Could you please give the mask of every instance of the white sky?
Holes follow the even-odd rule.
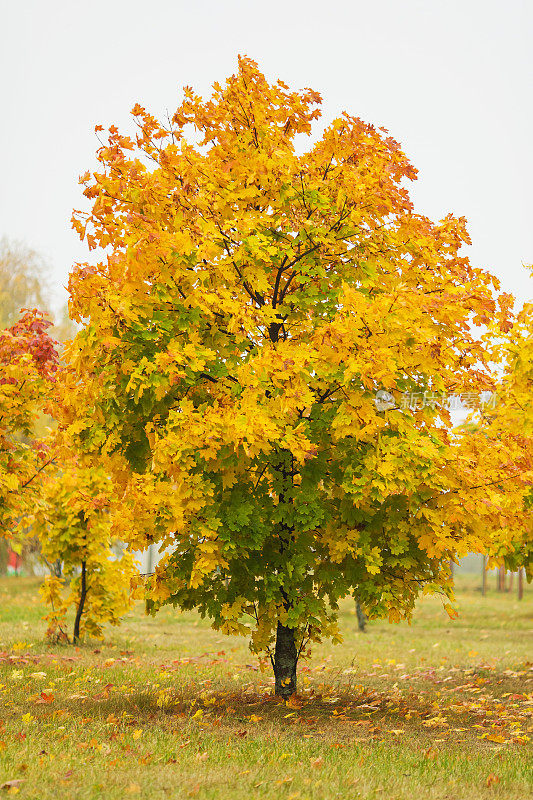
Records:
[[[132,129],[128,113],[137,100],[156,116],[176,108],[184,84],[203,94],[235,71],[238,52],[254,58],[270,80],[280,78],[295,88],[310,87],[322,93],[325,123],[345,109],[371,123],[387,127],[420,171],[411,193],[417,210],[437,220],[449,212],[467,216],[473,243],[469,256],[476,265],[487,267],[522,301],[533,299],[533,280],[521,264],[533,262],[532,50],[533,2],[526,0],[281,0],[173,0],[3,0],[0,10],[0,154],[0,235],[23,241],[43,254],[50,267],[58,301],[65,299],[64,285],[72,263],[90,257],[70,227],[71,210],[82,205],[78,176],[93,165],[97,145],[93,125],[115,123],[124,132]]]

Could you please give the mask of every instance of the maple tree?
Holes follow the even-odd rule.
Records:
[[[36,421],[43,412],[54,413],[54,397],[60,392],[58,345],[48,333],[52,324],[39,310],[24,310],[18,322],[0,332],[0,527],[2,536],[9,537],[11,546],[19,550],[38,537],[41,557],[50,562],[61,560],[63,577],[51,576],[44,581],[43,595],[53,608],[49,616],[49,632],[58,633],[63,629],[65,613],[71,604],[77,605],[73,640],[78,640],[82,632],[100,636],[102,623],[106,621],[116,624],[131,602],[130,579],[137,569],[131,553],[122,553],[120,558],[112,556],[111,516],[108,508],[111,494],[109,478],[95,467],[84,469],[74,463],[71,449],[65,444],[58,450],[53,437],[35,438]],[[68,595],[63,591],[68,583]]]
[[[528,581],[533,580],[533,526],[531,520],[533,473],[533,417],[531,413],[531,392],[533,385],[533,305],[528,303],[513,320],[501,328],[489,326],[486,337],[492,360],[499,365],[501,374],[495,388],[495,402],[491,408],[479,410],[463,425],[459,446],[466,482],[475,483],[479,475],[479,464],[483,465],[485,486],[480,487],[466,502],[474,502],[477,496],[478,516],[484,516],[487,530],[485,552],[490,557],[486,566],[499,566],[514,570],[524,567]]]
[[[98,152],[99,170],[81,177],[92,210],[74,213],[73,224],[90,249],[102,248],[107,254],[99,263],[78,265],[69,280],[71,314],[83,327],[68,350],[61,421],[82,452],[109,471],[124,495],[115,533],[135,549],[156,541],[165,554],[145,588],[150,611],[168,603],[201,611],[224,633],[250,634],[252,651],[270,655],[278,694],[287,697],[296,690],[296,663],[310,641],[337,637],[336,612],[338,599],[353,592],[369,617],[409,618],[420,590],[451,592],[448,560],[485,546],[485,519],[460,495],[470,474],[459,459],[448,412],[430,398],[459,391],[477,393],[492,388],[487,349],[472,327],[507,318],[508,297],[496,298],[497,279],[470,264],[460,248],[469,242],[465,220],[449,215],[438,224],[415,212],[405,184],[417,174],[393,137],[347,113],[332,122],[305,153],[296,148],[320,115],[320,96],[312,90],[292,91],[282,81],[270,85],[252,60],[240,57],[238,71],[204,101],[189,88],[170,122],[160,123],[139,104],[132,110],[138,129],[133,139],[113,127]],[[401,399],[415,391],[429,400],[413,409]],[[385,389],[393,402],[376,404],[376,391]]]
[[[39,483],[37,478],[53,460],[45,443],[33,440],[34,423],[39,414],[46,409],[56,377],[58,366],[58,358],[55,341],[50,337],[48,330],[52,323],[40,312],[35,309],[23,311],[19,321],[9,328],[0,331],[0,535],[8,535],[17,517],[25,513],[30,506]]]
[[[39,538],[43,557],[48,563],[61,562],[61,575],[53,574],[46,577],[41,589],[41,594],[50,607],[47,635],[51,638],[68,640],[66,629],[66,613],[72,605],[75,610],[72,641],[76,643],[85,635],[101,638],[103,623],[117,624],[131,605],[130,581],[138,569],[134,556],[114,540],[111,530],[111,504],[112,492],[109,478],[101,469],[94,467],[85,468],[71,460],[46,477],[30,520],[32,534]]]

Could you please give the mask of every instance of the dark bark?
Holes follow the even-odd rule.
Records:
[[[296,674],[298,655],[295,639],[295,630],[284,626],[278,621],[277,629],[275,650],[273,664],[275,679],[275,694],[285,699],[289,698],[297,690],[297,679]]]
[[[365,632],[366,624],[366,616],[359,603],[356,600],[356,612],[358,624],[358,628],[361,632]]]
[[[498,591],[505,591],[506,570],[504,566],[500,566],[498,570],[497,577],[497,585]]]
[[[84,559],[81,565],[80,597],[78,605],[74,624],[73,639],[74,645],[79,641],[81,620],[83,612],[87,593],[86,578],[86,563]]]
[[[50,566],[50,570],[53,575],[58,578],[62,578],[62,569],[63,567],[61,559],[56,559]]]
[[[275,695],[287,699],[297,691],[297,678],[296,673],[299,654],[296,647],[295,636],[295,630],[284,626],[278,621],[277,625],[275,651],[272,661],[275,679]],[[286,525],[282,525],[279,533],[280,547],[280,556],[283,557],[293,537],[293,529]],[[278,342],[280,332],[283,328],[283,320],[276,322],[271,322],[268,329],[270,341],[274,344]],[[280,463],[280,470],[287,488],[292,485],[293,479],[292,467],[290,472]],[[281,592],[285,608],[289,610],[291,605],[283,588]],[[282,507],[285,502],[285,493],[283,489],[279,494],[279,503]],[[277,274],[275,296],[276,298],[277,294],[282,270]]]

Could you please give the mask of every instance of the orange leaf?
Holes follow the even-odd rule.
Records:
[[[54,700],[54,695],[50,694],[46,694],[43,690],[43,692],[41,692],[40,697],[36,700],[36,704],[51,704]]]

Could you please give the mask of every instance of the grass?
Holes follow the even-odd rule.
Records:
[[[511,595],[492,592],[482,599],[474,577],[459,579],[459,620],[449,620],[436,597],[421,600],[412,625],[371,622],[365,635],[357,632],[353,603],[344,602],[341,611],[342,646],[320,645],[299,670],[299,698],[286,704],[273,698],[271,674],[261,673],[244,640],[223,638],[195,614],[163,609],[156,618],[146,618],[138,606],[118,629],[108,629],[106,641],[76,647],[46,645],[36,578],[0,579],[0,784],[18,780],[0,791],[26,798],[200,798],[280,798],[328,800],[332,798],[443,799],[526,798],[532,789],[533,685],[533,587],[528,586],[521,602]]]

